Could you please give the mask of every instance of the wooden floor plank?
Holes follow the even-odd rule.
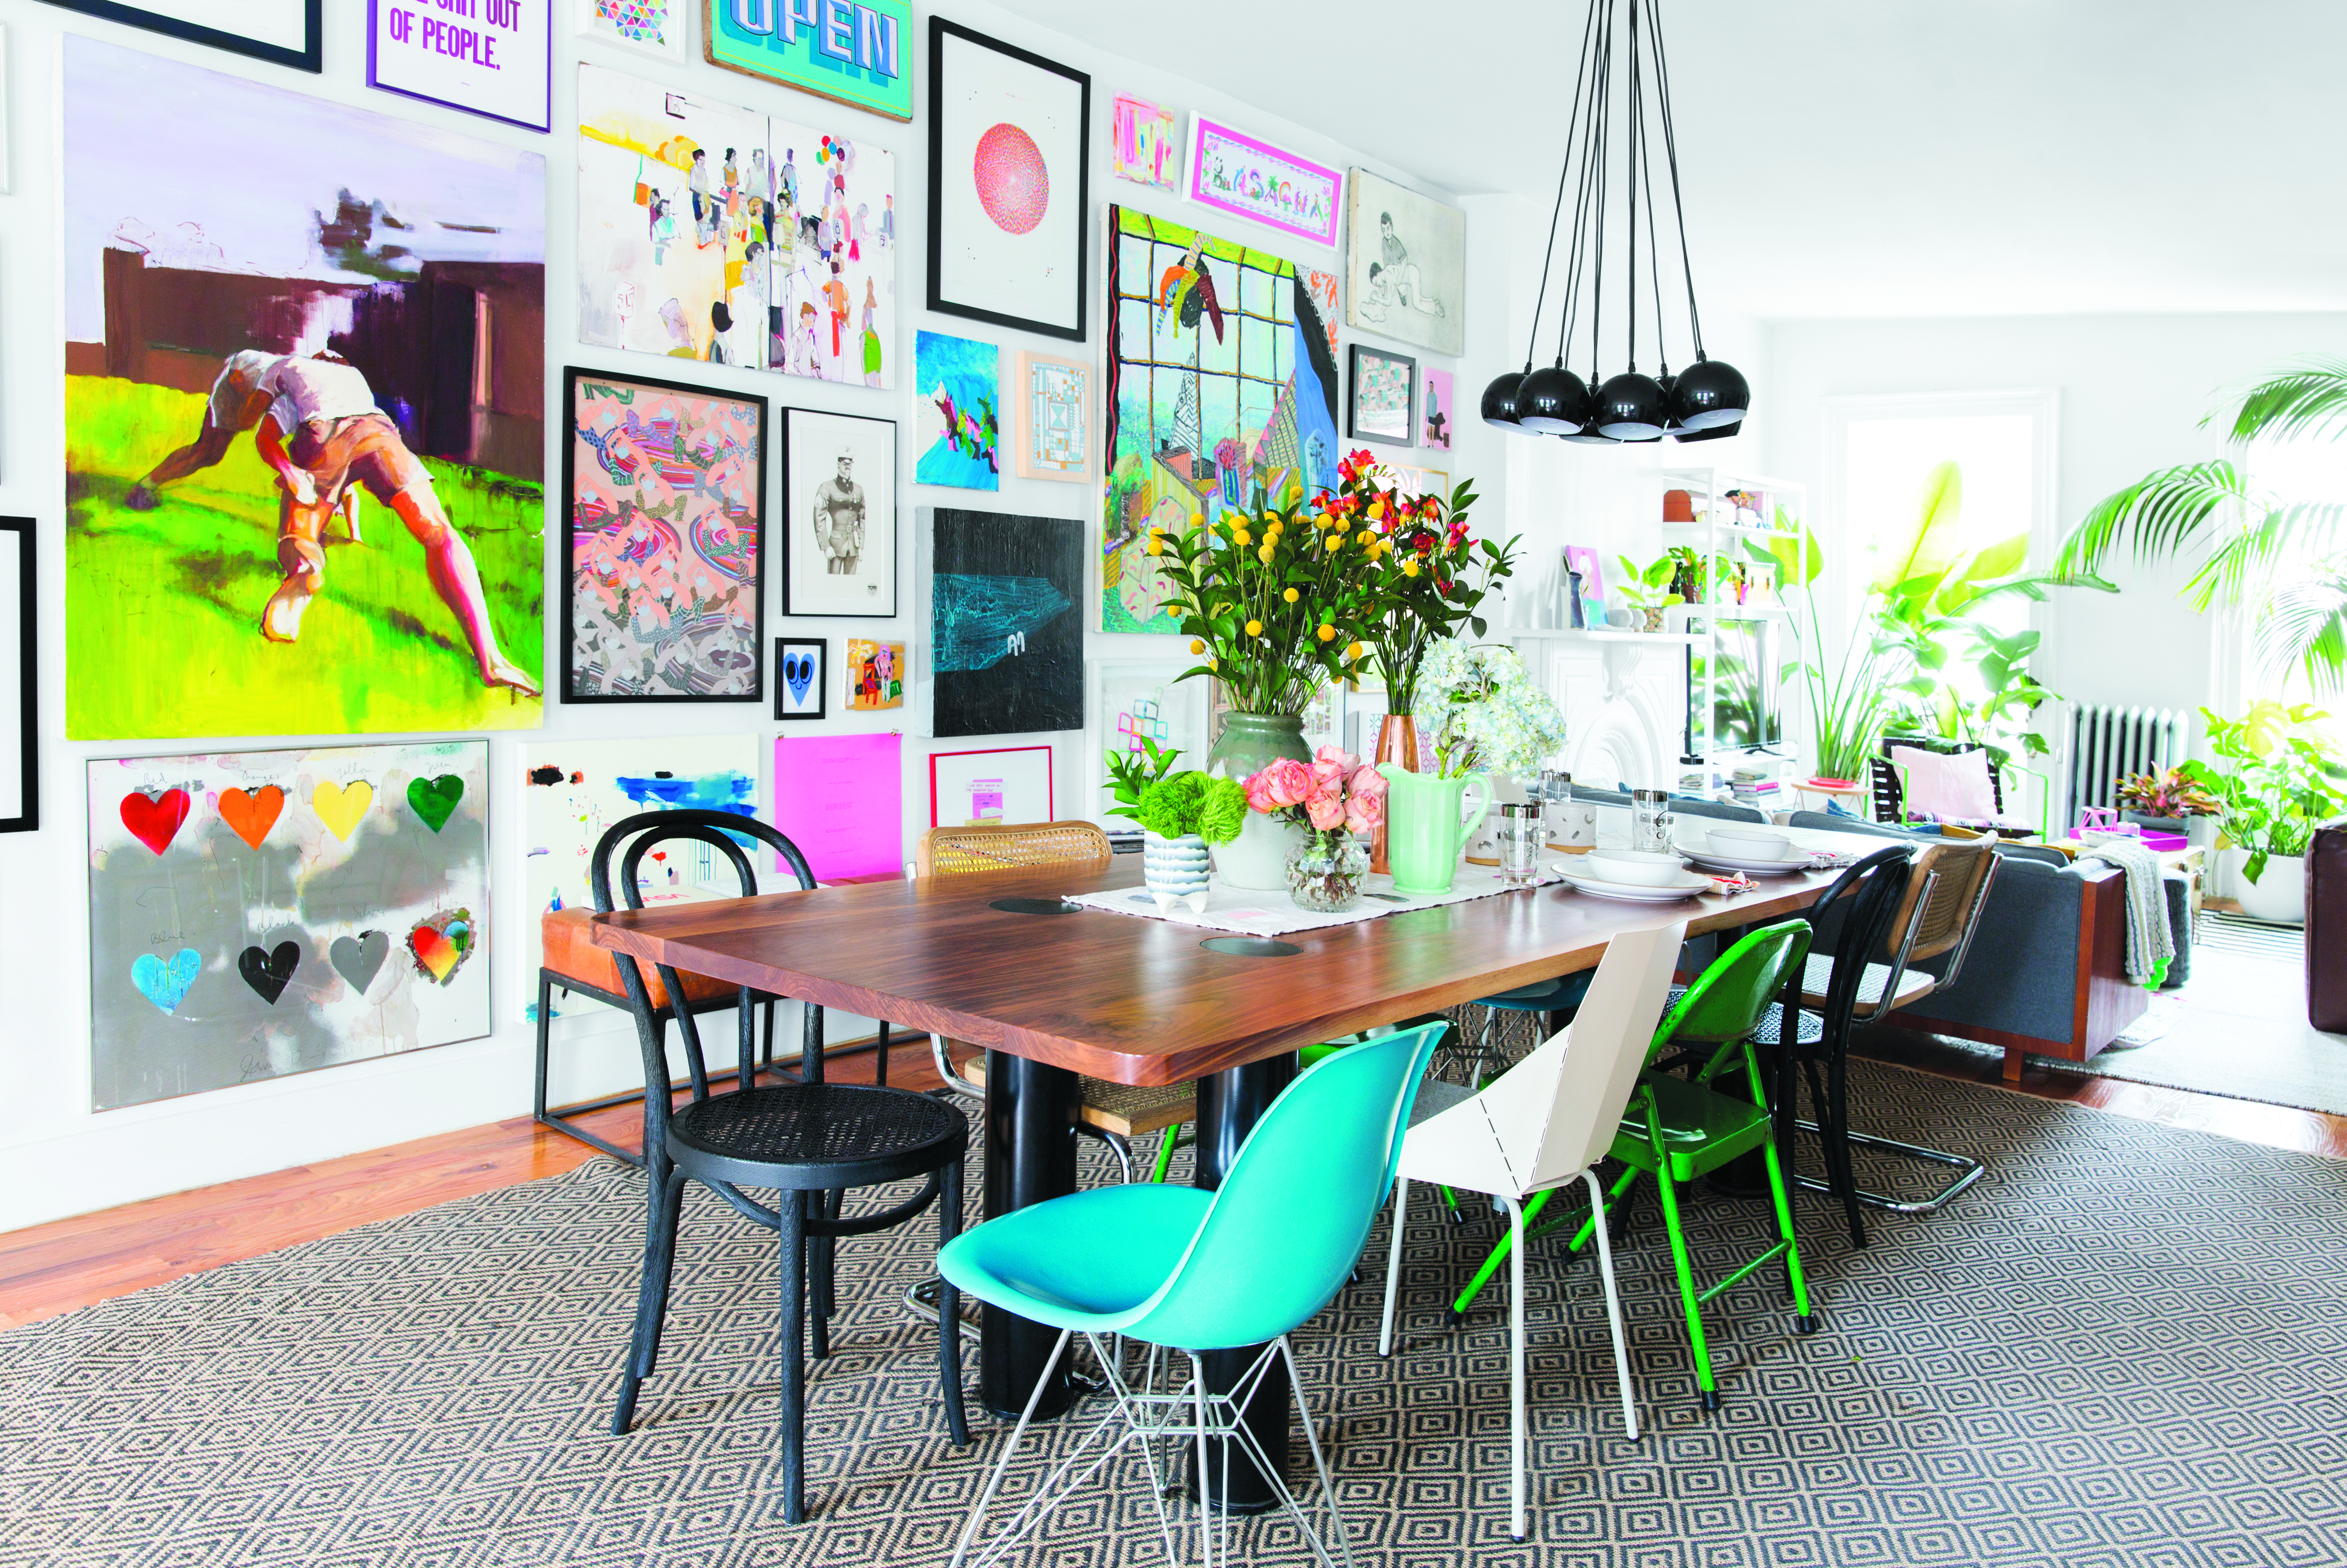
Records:
[[[600,1154],[525,1117],[159,1198],[0,1235],[0,1327],[36,1321],[149,1286],[466,1196],[568,1171]],[[2281,1149],[2347,1160],[2347,1118],[2048,1069],[2031,1065],[2018,1092]],[[1936,1049],[1919,1035],[1902,1054],[1922,1070],[2003,1089],[1997,1069],[1952,1044]],[[924,1041],[891,1050],[890,1082],[917,1091],[938,1086]],[[581,1122],[623,1146],[636,1146],[641,1109],[625,1104],[587,1115]],[[871,1081],[876,1056],[868,1051],[833,1062],[829,1075],[835,1081]]]

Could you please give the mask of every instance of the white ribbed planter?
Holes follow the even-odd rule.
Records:
[[[1194,913],[1203,913],[1208,901],[1210,886],[1210,853],[1204,839],[1194,833],[1169,838],[1144,829],[1143,837],[1144,886],[1163,911],[1178,903],[1186,903]]]

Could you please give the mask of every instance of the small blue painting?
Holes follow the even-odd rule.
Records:
[[[916,483],[990,491],[999,489],[999,350],[995,344],[925,331],[917,333],[916,353],[917,456]]]

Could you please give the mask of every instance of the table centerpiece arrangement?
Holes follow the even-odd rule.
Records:
[[[1551,697],[1532,683],[1514,649],[1445,639],[1424,649],[1419,667],[1415,714],[1429,721],[1435,750],[1432,771],[1419,774],[1389,762],[1378,766],[1393,788],[1388,805],[1388,844],[1397,892],[1434,895],[1449,891],[1460,856],[1491,804],[1491,771],[1533,778],[1563,745],[1566,736],[1564,715]],[[1466,790],[1471,784],[1481,785],[1483,799],[1471,819],[1464,819]]]
[[[1369,870],[1369,853],[1354,836],[1368,833],[1383,822],[1388,782],[1376,769],[1336,747],[1321,747],[1308,764],[1280,757],[1244,782],[1249,814],[1284,820],[1302,831],[1302,840],[1287,856],[1285,870],[1288,892],[1298,907],[1320,913],[1345,913],[1359,904],[1363,878]]]

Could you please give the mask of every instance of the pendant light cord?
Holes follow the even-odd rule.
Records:
[[[1532,370],[1539,330],[1538,318],[1544,305],[1545,289],[1553,256],[1554,244],[1572,164],[1572,142],[1579,117],[1589,43],[1595,15],[1594,6],[1585,24],[1573,109],[1568,120],[1567,145],[1554,206],[1528,344],[1525,366],[1527,374]],[[1571,297],[1568,292],[1568,313]]]
[[[1634,122],[1638,151],[1637,162],[1646,198],[1650,268],[1655,312],[1655,347],[1659,375],[1669,375],[1659,279],[1660,257],[1656,236],[1652,180],[1651,137],[1645,126],[1643,97],[1635,106]],[[1659,48],[1659,36],[1653,29],[1658,15],[1658,0],[1643,0],[1648,7],[1650,48]],[[1657,53],[1655,77],[1658,90],[1662,87]],[[1643,2],[1632,0],[1634,8]]]
[[[1627,372],[1636,373],[1636,292],[1635,286],[1637,210],[1638,191],[1636,164],[1642,108],[1638,37],[1640,0],[1630,0],[1628,70],[1629,121],[1625,150],[1625,184],[1627,188],[1628,216],[1626,241],[1629,284],[1625,292],[1627,300]]]
[[[1561,313],[1557,354],[1558,366],[1564,364],[1573,327],[1577,322],[1581,289],[1586,272],[1586,247],[1594,173],[1603,156],[1592,156],[1598,128],[1603,122],[1599,91],[1594,84],[1589,101],[1591,114],[1587,123],[1574,127],[1580,159],[1581,176],[1576,199],[1575,224],[1572,232],[1564,310]],[[1590,37],[1584,36],[1584,53],[1577,75],[1588,75],[1594,66],[1597,76],[1592,80],[1600,82],[1610,67],[1610,53],[1600,37],[1597,51],[1592,53]],[[1594,4],[1589,14],[1594,22],[1598,13]],[[1570,164],[1574,148],[1568,147],[1567,159]],[[1581,98],[1577,79],[1576,102]]]
[[[1686,235],[1668,81],[1667,64],[1657,9],[1650,19],[1669,180],[1676,214],[1696,360],[1699,363],[1706,358]]]

